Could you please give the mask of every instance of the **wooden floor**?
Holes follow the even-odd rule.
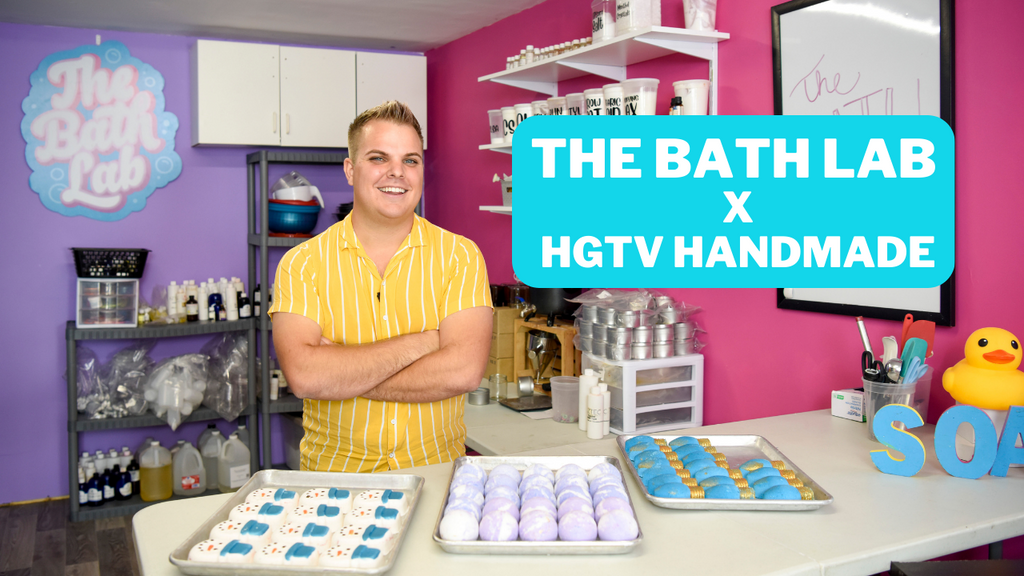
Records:
[[[68,520],[68,500],[63,499],[30,504],[0,507],[0,576],[139,576],[139,569],[131,528],[131,517],[127,516],[93,521],[73,523]]]

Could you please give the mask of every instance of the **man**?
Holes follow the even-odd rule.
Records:
[[[407,106],[392,100],[361,114],[349,128],[349,156],[343,166],[355,196],[351,214],[318,236],[290,250],[278,265],[272,314],[274,347],[291,389],[304,400],[301,466],[303,470],[370,472],[450,461],[465,454],[464,394],[479,387],[489,351],[492,315],[486,268],[481,254],[474,242],[435,226],[413,213],[423,191],[423,141],[419,124]]]

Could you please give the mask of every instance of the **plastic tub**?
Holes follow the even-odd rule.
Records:
[[[877,441],[873,429],[873,422],[876,412],[885,406],[892,404],[913,405],[916,384],[902,384],[875,382],[867,380],[862,380],[864,389],[864,412],[866,416],[867,430],[869,439]],[[903,424],[897,424],[900,430],[904,429]]]
[[[586,101],[583,92],[579,93],[571,93],[566,95],[566,115],[587,115]]]
[[[579,390],[579,377],[555,376],[550,379],[551,386],[553,414],[552,418],[554,422],[567,423],[578,423],[579,402],[578,398]]]
[[[552,97],[547,99],[547,107],[548,105],[547,115],[566,115],[567,101],[565,97]]]
[[[708,115],[709,92],[711,84],[709,80],[695,79],[697,80],[685,80],[673,82],[674,95],[681,98],[683,108],[682,115]]]
[[[586,107],[586,115],[605,115],[603,89],[599,88],[589,89],[583,91]]]
[[[268,204],[268,227],[270,232],[293,234],[308,234],[316,227],[318,216],[321,208],[316,201],[311,201],[311,205],[299,205],[270,200]]]
[[[652,78],[636,78],[622,81],[623,93],[623,114],[628,115],[656,115],[657,93],[660,80]]]
[[[623,115],[623,98],[624,92],[621,84],[616,83],[604,85],[602,88],[606,115]]]

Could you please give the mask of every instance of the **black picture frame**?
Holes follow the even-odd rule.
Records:
[[[781,309],[798,310],[901,321],[907,313],[913,314],[915,320],[929,320],[943,326],[955,326],[955,271],[955,267],[948,280],[938,287],[939,311],[890,308],[882,305],[876,306],[787,298],[784,288],[777,288],[777,307]],[[940,47],[939,94],[939,115],[954,131],[954,4],[953,0],[936,0],[939,5],[939,43]],[[774,115],[783,115],[782,54],[782,34],[780,23],[782,15],[832,0],[794,0],[771,7],[773,65],[773,79]]]

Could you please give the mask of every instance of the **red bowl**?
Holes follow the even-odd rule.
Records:
[[[319,206],[319,202],[313,198],[309,201],[287,200],[283,200],[269,199],[268,202],[270,203],[287,205],[310,206]]]

